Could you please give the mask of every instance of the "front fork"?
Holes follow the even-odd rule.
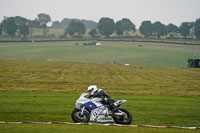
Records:
[[[85,109],[85,106],[84,105],[81,111],[81,115],[82,117]]]

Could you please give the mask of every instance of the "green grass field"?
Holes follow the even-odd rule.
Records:
[[[200,81],[200,69],[190,69],[186,68],[187,57],[191,57],[191,50],[199,51],[199,46],[178,45],[164,44],[142,43],[142,47],[137,46],[141,43],[125,42],[100,42],[104,45],[99,47],[91,46],[81,46],[82,42],[78,42],[80,45],[74,45],[75,42],[54,42],[52,43],[0,43],[0,121],[41,121],[45,122],[50,121],[65,121],[72,122],[70,115],[74,107],[74,103],[81,93],[86,91],[88,86],[92,84],[96,84],[105,90],[116,100],[125,99],[129,101],[122,106],[130,111],[133,116],[133,120],[132,124],[147,125],[185,126],[200,126]],[[11,132],[17,133],[54,132],[81,132],[85,131],[89,132],[142,132],[163,133],[199,132],[199,130],[169,129],[164,129],[137,127],[116,127],[112,126],[108,127],[84,125],[40,125],[22,124],[18,125],[12,124],[0,124],[0,133]],[[130,63],[130,66],[112,64],[113,60],[120,62],[121,64]]]
[[[138,127],[134,128],[130,127],[119,127],[105,126],[107,127],[101,126],[97,126],[79,125],[33,125],[29,124],[17,125],[12,125],[6,124],[8,125],[0,125],[0,129],[2,129],[0,132],[1,133],[11,132],[14,133],[41,133],[73,133],[79,133],[83,132],[92,133],[96,132],[101,133],[109,133],[114,132],[119,133],[123,132],[130,133],[170,133],[199,133],[199,130],[193,130],[175,129],[168,129],[150,128]]]
[[[37,61],[45,61],[68,62],[72,62],[93,63],[110,64],[115,61],[121,64],[130,64],[136,66],[160,66],[181,67],[187,67],[187,59],[193,57],[193,52],[200,53],[200,46],[179,45],[171,44],[160,44],[132,42],[101,42],[104,46],[85,46],[81,45],[85,42],[48,42],[46,43],[0,43],[0,59],[18,60]],[[77,43],[80,45],[73,45]],[[140,44],[143,47],[139,47]]]
[[[129,101],[122,106],[129,110],[133,116],[133,120],[132,124],[147,125],[156,125],[179,126],[200,126],[199,121],[200,116],[199,113],[200,109],[199,106],[200,100],[198,97],[186,96],[188,97],[174,96],[168,96],[146,95],[139,96],[137,95],[117,95],[110,93],[116,99],[126,99]],[[74,103],[80,94],[68,93],[56,93],[44,92],[46,93],[36,92],[32,93],[28,92],[7,92],[5,93],[0,93],[0,101],[1,108],[0,115],[1,121],[37,121],[46,122],[50,121],[57,122],[61,121],[73,122],[71,118],[71,112],[75,107]]]

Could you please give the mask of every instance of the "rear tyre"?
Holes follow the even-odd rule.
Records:
[[[76,123],[88,123],[90,119],[89,113],[86,111],[83,112],[83,115],[81,115],[81,111],[79,109],[75,108],[72,112],[71,116],[73,121]]]
[[[126,124],[127,125],[131,124],[132,120],[132,116],[131,115],[126,109],[120,108],[118,109],[120,113],[121,112],[124,114],[121,116],[115,116],[113,117],[114,121],[118,124]]]

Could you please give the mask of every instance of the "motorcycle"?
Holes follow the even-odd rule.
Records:
[[[76,108],[73,110],[71,115],[72,119],[75,123],[88,123],[89,121],[93,122],[106,123],[113,123],[115,122],[117,124],[130,124],[132,121],[132,117],[131,115],[126,109],[120,108],[119,107],[127,101],[125,100],[119,100],[113,104],[118,108],[118,111],[114,112],[110,110],[108,105],[107,105],[101,101],[101,98],[94,98],[90,99],[86,97],[89,94],[87,93],[82,93],[75,103]]]

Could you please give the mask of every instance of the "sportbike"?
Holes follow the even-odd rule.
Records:
[[[89,121],[94,122],[107,123],[111,123],[115,122],[117,124],[130,124],[132,121],[132,117],[131,115],[126,109],[120,108],[119,107],[127,101],[125,100],[119,100],[113,104],[119,108],[117,109],[119,110],[114,112],[109,109],[109,106],[102,102],[101,103],[101,98],[96,98],[90,99],[86,97],[89,94],[87,93],[82,93],[75,103],[76,108],[73,110],[71,116],[74,122],[77,123],[82,123],[80,122],[88,123]]]

